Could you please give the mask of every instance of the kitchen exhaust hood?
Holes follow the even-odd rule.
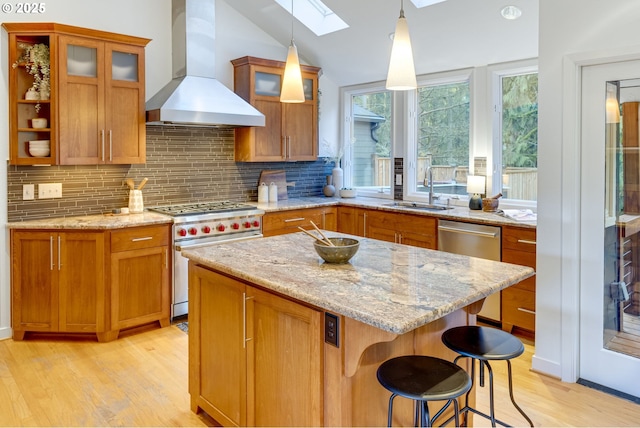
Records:
[[[162,124],[192,126],[265,126],[265,116],[215,78],[215,0],[172,0],[172,39],[173,79],[155,95],[146,102],[146,120],[148,124]]]

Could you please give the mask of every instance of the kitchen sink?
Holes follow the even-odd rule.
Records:
[[[384,206],[389,207],[408,209],[424,210],[435,211],[440,211],[452,209],[454,208],[452,206],[448,206],[433,204],[427,204],[411,202],[394,202],[392,203],[381,204]]]

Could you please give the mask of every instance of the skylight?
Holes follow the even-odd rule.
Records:
[[[346,23],[320,0],[295,0],[294,17],[301,22],[318,36],[341,30],[349,27]],[[273,0],[279,5],[291,14],[291,0]],[[435,0],[439,2],[444,0]]]
[[[445,1],[446,0],[411,0],[411,1],[414,5],[416,8],[420,8],[428,6]]]

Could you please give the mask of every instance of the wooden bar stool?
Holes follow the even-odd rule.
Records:
[[[473,384],[467,372],[457,365],[443,359],[426,356],[411,355],[393,358],[382,363],[377,371],[377,379],[383,387],[392,392],[388,407],[388,427],[392,426],[393,401],[398,395],[415,401],[414,425],[428,427],[453,403],[456,426],[458,426],[459,415],[457,398],[468,392]],[[445,406],[431,419],[429,414],[428,401],[448,400]]]
[[[470,411],[490,420],[494,428],[497,423],[504,426],[511,426],[495,418],[493,382],[493,372],[489,360],[505,360],[508,368],[508,379],[510,400],[532,428],[534,426],[531,420],[515,401],[513,394],[512,373],[510,359],[520,356],[524,351],[524,346],[520,340],[509,333],[495,328],[475,326],[462,326],[451,328],[443,333],[442,340],[447,347],[460,355],[453,362],[457,364],[459,358],[471,358],[471,378],[473,383],[475,376],[475,360],[479,361],[479,385],[484,388],[484,366],[489,371],[489,387],[490,409],[489,415],[469,406],[468,402],[469,394],[465,396],[465,405],[460,412],[465,416]]]

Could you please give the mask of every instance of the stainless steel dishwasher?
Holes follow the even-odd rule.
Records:
[[[501,228],[499,227],[444,220],[438,220],[438,250],[469,256],[498,261],[501,261]],[[494,293],[485,300],[483,307],[478,315],[486,319],[499,323],[501,320],[500,293]]]

